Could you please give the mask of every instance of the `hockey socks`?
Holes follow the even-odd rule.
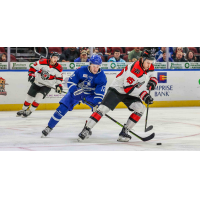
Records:
[[[130,129],[128,130],[132,129],[135,125],[140,119],[142,115],[140,113],[134,112],[136,113],[132,113],[128,120],[126,124],[128,129]]]
[[[31,106],[30,109],[31,112],[34,112],[37,108],[39,105],[39,103],[35,102],[37,101],[34,101]]]
[[[26,101],[25,100],[22,110],[27,110],[29,107],[31,103],[30,103]]]
[[[48,126],[52,129],[54,128],[64,115],[68,112],[68,108],[63,104],[60,104],[60,105],[57,109],[56,111],[51,118],[48,124]]]
[[[93,128],[100,119],[101,119],[103,115],[100,111],[96,111],[98,112],[95,112],[91,115],[89,120],[88,121],[86,126],[90,128]]]
[[[31,95],[27,95],[23,106],[22,110],[27,110],[32,102],[33,102],[34,98],[34,97],[29,96]]]

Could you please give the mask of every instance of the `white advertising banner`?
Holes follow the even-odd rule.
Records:
[[[169,62],[169,69],[200,69],[200,62]],[[89,65],[89,63],[87,62],[59,62],[62,66],[64,71],[65,70],[73,70],[85,65]],[[102,69],[109,69],[113,70],[118,69],[122,69],[127,65],[131,63],[127,62],[125,63],[113,62],[103,62],[102,65]],[[10,62],[10,69],[13,70],[22,70],[29,69],[31,64],[33,64],[33,62]],[[158,62],[154,64],[156,70],[157,69],[167,69],[167,63],[165,62]],[[8,62],[0,62],[0,70],[3,69],[8,69]]]
[[[155,101],[173,101],[194,100],[200,100],[200,87],[199,83],[200,77],[200,71],[155,71],[156,75],[159,82],[155,90],[151,92],[151,94]],[[31,85],[28,81],[28,77],[27,72],[15,72],[17,71],[3,72],[3,70],[0,74],[0,104],[23,104],[26,96],[27,92]],[[58,103],[64,94],[59,95],[52,89],[48,96],[44,99],[43,103]],[[108,81],[107,88],[108,88],[114,78],[121,71],[105,71],[106,76]],[[67,85],[68,77],[72,75],[73,71],[68,72],[66,71],[63,73],[64,77],[64,90],[67,91]],[[146,86],[142,86],[144,90]]]
[[[0,62],[0,70],[3,69],[3,70],[8,69],[8,62]]]

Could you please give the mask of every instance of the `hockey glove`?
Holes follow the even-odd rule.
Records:
[[[92,104],[96,107],[93,107],[92,111],[95,112],[96,112],[96,111],[101,103],[100,99],[98,98],[94,98],[92,103],[94,103]]]
[[[79,89],[75,91],[72,95],[72,97],[76,100],[81,101],[79,100],[83,100],[84,96],[84,92],[83,89]]]
[[[99,104],[98,104],[94,107],[92,109],[93,112],[96,112],[99,106],[101,102],[99,102]]]
[[[158,81],[155,77],[151,77],[147,85],[147,90],[154,90],[155,89],[158,82]]]
[[[153,100],[155,100],[145,91],[144,91],[140,94],[140,98],[147,104],[153,104]]]
[[[55,91],[60,94],[62,93],[63,89],[64,88],[60,85],[56,85],[56,87]]]
[[[35,74],[34,73],[30,73],[28,79],[29,82],[33,83],[35,80]]]

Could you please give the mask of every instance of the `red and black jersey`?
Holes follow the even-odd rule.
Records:
[[[141,87],[146,83],[147,85],[147,79],[150,78],[154,78],[154,80],[157,80],[155,75],[154,72],[154,68],[153,64],[146,72],[141,66],[139,61],[137,61],[135,62],[130,64],[125,67],[116,77],[113,81],[110,87],[115,88],[119,93],[124,94],[130,94],[128,95],[139,97],[139,95],[144,89],[144,87]]]
[[[31,74],[35,73],[35,78],[36,76],[35,82],[38,86],[42,86],[43,85],[39,83],[42,83],[49,86],[58,85],[62,85],[63,78],[63,74],[62,73],[63,69],[61,65],[58,63],[54,64],[56,65],[51,65],[49,59],[42,59],[32,64],[29,70],[29,74]]]

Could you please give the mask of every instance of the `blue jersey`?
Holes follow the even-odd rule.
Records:
[[[78,69],[72,74],[67,83],[67,85],[71,94],[75,92],[77,89],[82,88],[84,91],[84,95],[86,96],[86,100],[87,100],[95,104],[98,102],[101,102],[105,93],[107,81],[106,76],[102,70],[100,68],[99,71],[97,74],[90,73],[89,66],[82,66],[82,67]]]

